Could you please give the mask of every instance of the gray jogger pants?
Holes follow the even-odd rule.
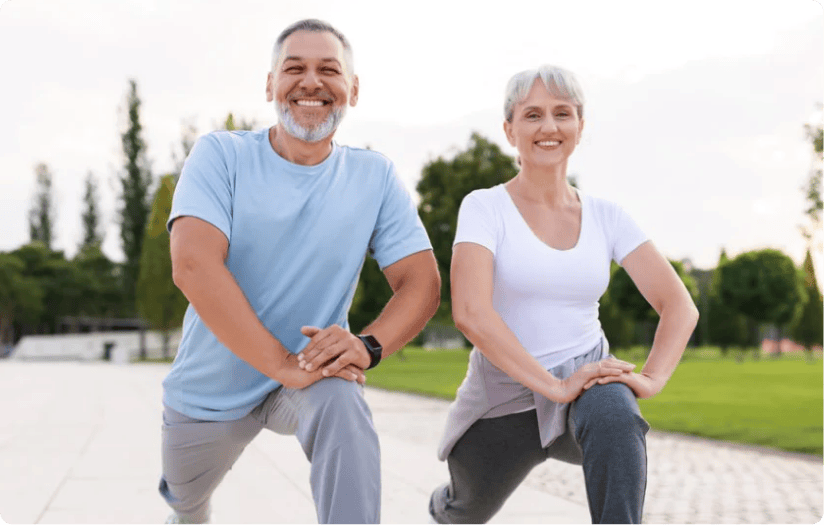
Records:
[[[548,458],[567,459],[569,446],[580,448],[590,513],[593,523],[640,523],[646,486],[646,436],[649,426],[641,415],[634,395],[628,386],[618,383],[594,385],[571,404],[566,432],[547,448],[542,448],[535,410],[477,420],[455,445],[447,459],[451,481],[433,491],[430,501],[430,513],[439,523],[485,523],[499,510],[509,496],[533,468]]]
[[[209,501],[213,492],[249,442],[265,427],[279,434],[296,435],[311,465],[310,483],[319,523],[378,523],[380,518],[380,455],[378,438],[360,385],[337,378],[325,378],[302,390],[280,388],[273,392],[246,417],[233,421],[204,421],[192,419],[165,406],[162,433],[163,472],[159,488],[161,495],[185,522],[200,523],[209,519]]]

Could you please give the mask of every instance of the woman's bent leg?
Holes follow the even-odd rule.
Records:
[[[532,469],[546,459],[546,452],[541,445],[535,409],[530,411],[476,421],[459,440],[447,458],[450,474],[450,482],[436,489],[430,498],[430,514],[438,523],[485,523],[500,509],[505,501]]]
[[[584,474],[590,511],[593,523],[640,523],[646,486],[647,461],[645,436],[649,426],[640,414],[636,398],[629,387],[620,382],[603,385],[596,385],[586,391],[572,404],[569,417],[570,429],[582,449]]]

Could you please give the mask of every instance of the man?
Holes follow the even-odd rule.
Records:
[[[177,186],[169,221],[174,280],[191,303],[184,320],[181,344],[173,368],[164,382],[163,471],[159,491],[174,510],[170,522],[203,522],[209,519],[209,497],[243,450],[262,428],[297,437],[311,465],[310,481],[319,522],[377,523],[380,516],[379,444],[363,394],[364,371],[403,346],[419,332],[438,307],[440,282],[431,246],[411,200],[386,158],[372,151],[338,146],[331,139],[348,105],[356,106],[359,79],[353,74],[351,48],[343,35],[325,22],[305,19],[290,26],[278,37],[266,86],[267,101],[276,103],[278,125],[256,132],[215,132],[200,138],[187,160]],[[394,292],[381,315],[358,336],[348,332],[347,314],[367,250],[377,260]]]

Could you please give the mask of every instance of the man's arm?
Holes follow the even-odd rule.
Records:
[[[425,250],[406,257],[386,267],[383,271],[393,291],[392,296],[377,319],[364,329],[362,333],[372,335],[380,342],[383,349],[382,357],[386,357],[400,349],[417,335],[436,312],[440,301],[440,279],[435,258],[432,250]],[[314,327],[303,327],[302,332],[313,339],[299,355],[302,367],[309,371],[321,369],[324,376],[334,375],[344,367],[354,365],[362,369],[369,366],[370,358],[362,342],[354,335],[336,325],[322,329]]]
[[[303,388],[322,378],[320,373],[309,373],[298,366],[297,358],[286,349],[261,323],[236,281],[225,265],[228,249],[228,240],[219,229],[205,221],[194,217],[184,216],[175,220],[172,225],[170,244],[174,282],[187,298],[203,321],[221,343],[260,372],[289,388]],[[364,381],[363,372],[352,367],[339,367],[334,375],[350,380]]]

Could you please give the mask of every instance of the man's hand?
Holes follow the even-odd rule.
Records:
[[[371,363],[371,359],[362,341],[350,332],[337,325],[333,325],[323,329],[317,327],[305,326],[301,328],[301,333],[312,339],[309,343],[298,355],[299,367],[310,373],[320,369],[323,376],[328,377],[336,375],[343,369],[347,367],[354,367],[363,372]]]
[[[348,365],[340,368],[336,373],[328,375],[323,375],[319,369],[312,372],[305,371],[299,362],[298,357],[290,353],[286,357],[282,363],[277,379],[284,387],[292,389],[301,389],[307,387],[316,382],[327,377],[335,376],[350,381],[355,381],[363,385],[366,380],[363,370],[353,365]]]

